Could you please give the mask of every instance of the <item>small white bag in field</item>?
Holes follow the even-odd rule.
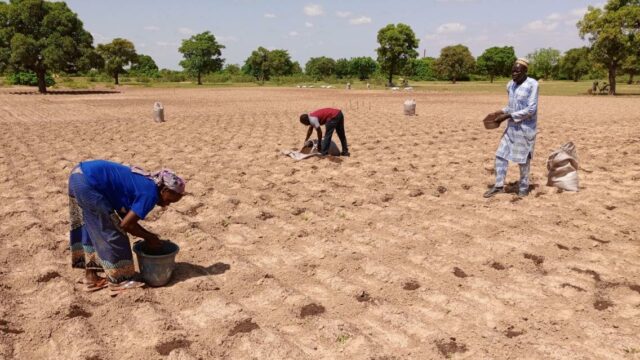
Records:
[[[553,186],[563,190],[578,192],[579,186],[578,171],[579,167],[577,154],[575,146],[572,142],[568,142],[555,151],[549,156],[547,161],[548,177],[547,186]]]
[[[410,100],[406,100],[404,103],[404,115],[413,116],[416,114],[416,104],[415,100],[411,99]]]
[[[164,108],[161,102],[156,102],[154,103],[153,112],[153,118],[155,122],[164,122]]]

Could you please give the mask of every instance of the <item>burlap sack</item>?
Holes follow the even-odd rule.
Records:
[[[575,146],[572,142],[568,142],[555,151],[549,156],[547,161],[548,177],[547,186],[553,186],[566,191],[578,191],[579,187],[578,172],[579,167],[577,154]]]

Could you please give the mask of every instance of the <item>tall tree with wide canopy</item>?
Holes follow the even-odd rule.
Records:
[[[441,51],[440,57],[436,61],[435,66],[437,71],[441,77],[449,79],[455,84],[457,80],[467,75],[473,71],[475,67],[475,59],[471,54],[470,50],[465,45],[457,44],[459,45],[445,47]]]
[[[418,40],[410,26],[400,23],[396,25],[390,24],[379,30],[377,38],[380,47],[376,49],[378,56],[378,60],[383,72],[388,73],[388,82],[391,86],[394,73],[404,68],[408,60],[416,58],[418,55],[417,49],[419,45],[419,38]]]
[[[292,74],[293,67],[293,63],[289,54],[287,50],[281,49],[275,49],[268,52],[268,58],[269,72],[271,76],[287,76]]]
[[[640,44],[640,0],[609,0],[604,9],[589,7],[588,11],[577,25],[579,29],[581,37],[589,39],[591,46],[591,58],[606,67],[608,74],[610,95],[616,95],[616,75],[622,64]]]
[[[46,87],[45,76],[47,72],[75,72],[99,65],[99,58],[96,54],[92,45],[93,41],[91,34],[84,29],[83,24],[64,2],[58,2],[39,0],[13,0],[8,3],[0,2],[0,68],[7,67],[15,71],[28,70],[36,74],[39,92],[43,94],[47,91]]]
[[[101,55],[104,60],[104,68],[105,72],[114,78],[116,86],[119,84],[119,75],[127,72],[124,68],[129,66],[138,59],[138,55],[136,53],[134,45],[131,41],[121,38],[116,38],[111,43],[103,44],[99,44],[97,47],[97,52]]]
[[[585,46],[580,48],[575,48],[568,50],[560,60],[560,72],[565,76],[575,82],[579,81],[584,76],[588,74],[591,69],[591,65],[589,59],[589,49]]]
[[[184,60],[180,61],[180,65],[189,73],[196,76],[198,85],[202,85],[201,79],[202,75],[221,70],[223,66],[224,62],[221,51],[225,46],[218,43],[214,35],[207,31],[194,35],[191,38],[183,40],[178,52],[183,54]]]
[[[292,75],[296,69],[287,50],[281,49],[275,49],[270,51],[263,47],[259,47],[258,49],[253,51],[251,55],[245,60],[245,64],[243,67],[243,72],[253,76],[262,83],[266,80],[269,80],[273,76],[285,76]]]
[[[493,47],[486,49],[482,55],[477,60],[477,68],[481,73],[489,75],[491,84],[493,83],[495,76],[509,76],[511,72],[511,69],[516,59],[514,48],[510,46],[505,46],[503,47]]]

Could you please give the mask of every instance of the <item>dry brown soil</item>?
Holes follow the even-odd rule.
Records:
[[[423,359],[452,358],[553,359],[615,359],[640,357],[640,100],[626,97],[541,97],[538,140],[532,168],[533,190],[527,199],[505,194],[486,201],[481,195],[493,181],[493,157],[501,132],[484,130],[481,121],[485,114],[503,106],[507,96],[309,89],[120,89],[118,93],[31,95],[4,88],[0,94],[0,358],[13,359],[334,359]],[[172,282],[166,287],[134,290],[111,299],[107,291],[84,293],[76,282],[82,273],[70,268],[68,243],[67,177],[74,164],[89,158],[101,158],[139,165],[151,170],[166,165],[187,177],[189,196],[166,210],[156,209],[144,224],[182,247]],[[305,130],[297,121],[298,113],[326,105],[343,108],[352,157],[294,161],[279,152],[301,146]],[[546,186],[546,156],[567,140],[576,144],[580,158],[580,192],[567,194]],[[165,103],[167,123],[152,123],[152,105],[157,99]],[[403,117],[401,105],[408,96],[417,99],[418,117]],[[511,165],[508,182],[517,182],[518,168]]]

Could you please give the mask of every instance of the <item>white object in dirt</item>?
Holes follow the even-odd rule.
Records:
[[[312,157],[316,156],[320,156],[320,154],[317,150],[317,139],[315,140],[310,140],[305,143],[303,147],[300,151],[291,151],[293,150],[286,151],[282,151],[283,154],[288,156],[292,158],[297,161],[306,159]],[[329,155],[335,156],[339,156],[340,152],[335,142],[331,141],[329,151]]]
[[[153,108],[153,118],[155,122],[164,122],[164,108],[161,102],[155,102]]]
[[[413,87],[406,87],[402,90],[407,91],[413,91]]]
[[[398,87],[391,87],[391,91],[397,91],[401,89]]]
[[[349,90],[351,89],[351,84],[349,81],[346,85],[346,89]]]
[[[548,177],[547,186],[553,186],[563,190],[577,192],[579,188],[578,170],[579,168],[577,152],[575,146],[572,142],[568,142],[555,151],[549,156],[547,161]]]
[[[413,116],[416,114],[416,103],[414,99],[409,99],[404,102],[404,115]]]

